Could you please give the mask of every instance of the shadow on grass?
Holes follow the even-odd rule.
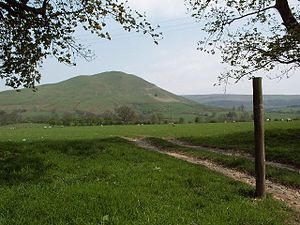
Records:
[[[239,192],[241,196],[248,198],[255,198],[256,196],[255,189],[239,189]]]
[[[24,183],[38,183],[51,182],[51,178],[46,176],[47,171],[55,166],[56,163],[51,161],[47,154],[56,152],[64,154],[68,157],[73,157],[85,159],[90,157],[94,158],[97,154],[108,153],[109,151],[108,145],[112,143],[124,143],[123,139],[117,138],[111,138],[107,139],[65,141],[61,140],[57,141],[51,141],[23,142],[0,142],[0,186],[5,185],[18,185]]]
[[[66,141],[48,141],[30,142],[22,143],[18,142],[14,143],[10,142],[0,142],[0,186],[10,186],[24,184],[47,184],[52,182],[55,178],[51,175],[52,170],[56,170],[60,163],[63,164],[65,160],[70,160],[75,157],[75,162],[83,162],[79,160],[97,157],[102,154],[111,154],[110,146],[114,144],[121,145],[132,145],[127,141],[120,138],[109,138],[105,139],[82,140]],[[97,180],[108,182],[115,182],[116,178],[103,168],[96,170],[91,168],[90,172],[83,177],[76,178],[76,181],[87,182]],[[184,181],[187,189],[192,190],[198,195],[208,195],[207,191],[201,186],[206,184],[201,182],[195,178],[189,178]],[[126,149],[114,152],[112,160],[116,161],[119,155],[122,161],[127,161],[131,163],[148,163],[150,159],[139,156],[128,158],[124,157]],[[235,192],[244,197],[250,198],[254,198],[254,191],[248,188],[243,187],[237,189]],[[229,201],[230,197],[231,196],[223,195],[221,197],[223,201]],[[236,181],[232,181],[232,186],[237,186]],[[195,207],[202,208],[201,204]],[[73,182],[74,180],[69,181]]]
[[[0,160],[0,186],[5,185],[17,185],[23,183],[33,183],[48,182],[44,177],[46,170],[52,165],[47,165],[44,160],[38,157],[34,156],[30,156],[23,153],[16,153],[8,157],[8,158]]]
[[[119,143],[123,140],[120,138],[108,138],[107,139],[103,139],[81,140],[70,140],[66,141],[62,140],[54,141],[50,141],[36,142],[32,143],[33,145],[37,147],[38,146],[44,152],[57,152],[65,154],[69,156],[76,157],[93,157],[98,154],[105,153],[107,153],[109,144],[115,142]]]

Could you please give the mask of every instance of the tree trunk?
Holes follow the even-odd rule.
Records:
[[[289,34],[291,34],[296,39],[300,41],[300,25],[294,16],[289,5],[288,0],[276,0],[275,8],[276,8],[280,15],[283,21],[283,23],[287,30]]]

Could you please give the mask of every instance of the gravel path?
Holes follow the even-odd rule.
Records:
[[[189,162],[194,164],[198,164],[206,167],[211,170],[215,171],[233,179],[239,181],[246,183],[250,185],[255,186],[255,178],[245,173],[232,169],[227,168],[214,162],[208,160],[204,160],[189,156],[180,152],[171,152],[165,149],[159,148],[154,146],[142,139],[137,139],[125,138],[138,146],[146,149],[155,151]],[[266,180],[266,186],[267,192],[272,194],[274,198],[285,202],[288,206],[292,208],[296,211],[300,213],[300,189],[295,189],[287,187],[283,185],[279,184]]]

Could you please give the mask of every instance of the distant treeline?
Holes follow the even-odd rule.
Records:
[[[152,124],[160,123],[162,121],[162,117],[160,114],[156,113],[146,116],[141,114],[137,112],[129,106],[122,106],[117,108],[112,111],[107,111],[101,114],[96,114],[89,112],[81,111],[77,110],[72,113],[65,113],[61,115],[54,113],[49,117],[47,122],[51,125],[77,126],[83,126],[106,125],[129,124],[147,123]],[[39,123],[46,122],[42,120],[40,121],[33,121]]]
[[[77,110],[73,112],[59,113],[54,110],[48,115],[25,116],[24,114],[27,110],[17,110],[10,112],[0,111],[0,125],[5,125],[19,123],[45,123],[51,125],[78,126],[110,125],[117,124],[136,124],[140,123],[149,124],[159,124],[169,120],[163,118],[160,113],[154,113],[146,115],[141,114],[137,112],[129,106],[122,106],[117,108],[112,111],[107,111],[101,114],[96,114],[89,112]],[[177,120],[183,122],[182,119]]]
[[[77,110],[73,112],[63,113],[59,113],[54,110],[48,115],[33,116],[29,117],[24,116],[25,110],[21,109],[10,112],[0,111],[0,125],[4,125],[20,123],[43,123],[51,125],[76,126],[89,126],[104,125],[137,124],[157,124],[180,123],[178,124],[187,123],[206,123],[229,122],[243,122],[252,121],[253,119],[252,113],[248,112],[243,109],[234,109],[228,112],[212,112],[200,113],[195,116],[193,120],[181,117],[177,119],[170,118],[166,118],[160,113],[143,114],[139,113],[129,106],[121,106],[111,111],[107,111],[101,114],[96,114],[89,112]],[[278,118],[273,120],[279,120]]]
[[[219,113],[215,112],[211,113],[207,113],[203,114],[200,116],[196,117],[194,122],[199,123],[204,122],[202,123],[207,123],[226,122],[243,122],[252,121],[253,117],[251,113],[246,111],[235,111],[231,110],[233,111]]]
[[[26,111],[22,109],[23,110],[13,110],[12,112],[8,112],[0,110],[0,125],[4,125],[13,124],[24,122],[22,116],[22,114]]]

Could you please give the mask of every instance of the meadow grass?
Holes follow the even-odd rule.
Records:
[[[249,174],[255,177],[255,166],[254,162],[246,158],[238,156],[230,156],[214,152],[209,151],[204,149],[198,149],[183,147],[162,139],[160,138],[155,138],[152,137],[144,139],[155,146],[169,151],[182,152],[194,157],[215,162],[229,168],[233,168]],[[300,176],[298,172],[291,171],[287,169],[275,167],[276,166],[266,165],[266,177],[271,180],[275,182],[290,186],[296,188],[300,188]]]
[[[44,128],[45,125],[36,125],[26,124],[0,127],[0,141],[11,141],[16,142],[54,140],[82,140],[118,136],[141,137],[145,136],[171,138],[177,138],[197,144],[205,145],[213,147],[236,149],[248,152],[253,154],[253,123],[223,123],[197,124],[167,125],[142,125],[113,126],[77,127],[63,127]],[[270,122],[266,123],[266,159],[294,165],[300,169],[300,121],[294,121],[290,122]]]
[[[278,129],[280,128],[267,129],[265,133],[266,159],[270,161],[276,161],[278,162],[292,165],[300,169],[300,127],[292,129]],[[254,138],[253,131],[245,131],[241,132],[229,133],[225,135],[213,135],[205,137],[183,137],[178,139],[198,145],[221,148],[226,149],[233,149],[243,151],[249,153],[253,156],[255,155],[253,144],[254,142]]]
[[[254,190],[249,186],[232,180],[198,165],[194,165],[154,152],[141,149],[120,138],[107,138],[88,140],[53,140],[17,142],[7,141],[0,142],[0,189],[1,193],[0,204],[0,224],[11,225],[38,225],[87,224],[91,225],[102,224],[112,225],[137,224],[163,224],[167,225],[176,224],[216,224],[220,225],[249,224],[288,224],[292,221],[293,213],[282,204],[268,196],[266,200],[260,201],[253,199]]]
[[[253,130],[253,123],[247,122],[242,123],[214,123],[192,124],[176,124],[175,126],[167,124],[168,125],[124,125],[126,126],[118,125],[110,126],[62,127],[58,126],[50,129],[43,127],[48,127],[48,125],[30,124],[23,124],[4,126],[0,127],[0,141],[21,141],[25,139],[33,141],[38,140],[67,140],[90,139],[117,136],[122,136],[137,137],[142,136],[165,137],[174,137],[178,138],[182,137],[205,138],[213,136],[220,137],[225,135],[245,132],[249,132]],[[266,131],[277,129],[277,130],[300,129],[300,121],[293,121],[291,122],[274,122],[266,123]]]

